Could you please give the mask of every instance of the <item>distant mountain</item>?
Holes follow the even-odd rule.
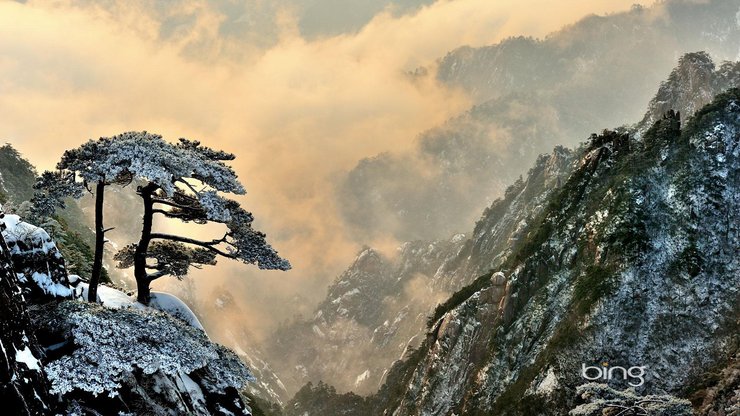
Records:
[[[390,259],[377,251],[369,248],[362,250],[354,262],[330,287],[326,299],[317,307],[314,315],[308,319],[295,321],[278,329],[263,348],[270,353],[266,356],[292,396],[305,382],[322,380],[362,394],[368,394],[376,391],[392,359],[401,355],[424,326],[429,310],[448,294],[430,286],[436,271],[444,261],[456,255],[465,236],[460,235],[446,241],[424,242],[408,242],[399,249],[398,258]]]
[[[689,52],[704,50],[718,62],[737,59],[740,53],[740,28],[737,18],[740,7],[736,0],[683,1],[670,0],[647,7],[635,7],[627,12],[588,17],[541,40],[520,37],[507,39],[497,44],[480,48],[462,47],[447,54],[430,74],[446,85],[463,90],[474,98],[475,106],[444,124],[420,135],[413,150],[405,153],[380,154],[360,161],[339,187],[338,201],[344,217],[358,235],[371,239],[391,235],[402,241],[421,239],[434,240],[467,230],[478,214],[496,198],[544,152],[548,152],[556,145],[574,146],[584,137],[605,127],[632,124],[643,116],[643,107],[679,57]]]
[[[464,46],[448,53],[439,63],[437,78],[446,84],[459,87],[472,94],[478,103],[516,93],[546,91],[560,96],[559,102],[565,102],[568,96],[582,99],[580,113],[587,108],[601,114],[616,107],[620,109],[621,120],[612,120],[605,125],[618,125],[637,118],[634,99],[646,101],[665,71],[672,66],[678,54],[702,49],[721,60],[736,60],[740,52],[740,29],[737,17],[740,7],[735,0],[711,0],[698,2],[686,0],[669,0],[646,7],[636,5],[629,11],[601,16],[591,15],[542,39],[514,37],[493,45],[476,48]],[[593,108],[582,106],[589,102],[597,102],[603,108]]]

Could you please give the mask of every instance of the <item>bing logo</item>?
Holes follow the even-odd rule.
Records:
[[[585,379],[591,381],[610,381],[614,379],[631,380],[627,382],[630,386],[637,387],[642,386],[644,383],[645,369],[648,367],[642,366],[635,366],[627,368],[619,366],[611,366],[608,362],[604,362],[599,366],[588,366],[584,363],[582,363],[582,367],[581,376]]]

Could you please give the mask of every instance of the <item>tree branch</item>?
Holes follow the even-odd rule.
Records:
[[[213,240],[209,242],[174,235],[157,233],[151,234],[151,239],[161,239],[179,242],[199,246],[224,257],[235,259],[234,255],[214,247],[219,244],[226,242],[227,233],[222,238]]]
[[[139,186],[136,191],[138,195],[148,194],[152,194],[155,190],[159,188],[159,187],[160,186],[153,182],[149,182],[149,183],[143,186]]]
[[[167,205],[172,207],[181,209],[185,210],[185,209],[189,210],[198,209],[195,207],[178,204],[174,202],[157,198],[152,198],[152,202]]]
[[[182,179],[177,179],[176,182],[178,182],[182,183],[188,187],[194,194],[198,195],[200,193],[192,186],[193,185]]]
[[[155,280],[166,275],[167,275],[167,273],[161,270],[155,273],[147,274],[147,278],[151,281]]]
[[[198,218],[193,218],[185,214],[177,213],[169,211],[167,211],[159,209],[155,209],[151,212],[161,214],[168,218],[179,219],[186,222],[191,221],[196,221],[197,223]]]

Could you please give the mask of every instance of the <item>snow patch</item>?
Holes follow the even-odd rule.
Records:
[[[559,383],[552,368],[549,368],[545,377],[538,385],[535,391],[538,395],[548,395],[552,393],[558,387]]]
[[[358,376],[357,377],[355,383],[355,387],[359,387],[363,382],[369,379],[370,375],[371,374],[369,369],[368,369]]]
[[[38,272],[34,272],[31,277],[34,282],[47,294],[52,295],[56,297],[70,297],[73,293],[73,289],[64,284],[57,282],[53,281],[48,274]]]
[[[171,294],[160,292],[152,292],[151,295],[150,307],[164,312],[169,314],[184,321],[197,329],[204,330],[203,326],[194,313],[182,300]]]
[[[6,214],[1,220],[5,224],[6,228],[3,232],[3,236],[7,242],[11,254],[20,254],[24,251],[19,243],[30,244],[31,253],[41,252],[48,254],[52,249],[56,249],[56,246],[47,232],[41,228],[22,221],[18,215],[12,214]]]
[[[21,362],[25,364],[28,368],[30,370],[40,371],[40,366],[39,361],[33,354],[30,349],[26,346],[21,350],[17,350],[15,358],[17,362]]]

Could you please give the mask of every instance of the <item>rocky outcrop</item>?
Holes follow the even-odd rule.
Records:
[[[735,416],[740,415],[740,353],[736,353],[734,357],[730,359],[727,365],[721,364],[713,371],[707,371],[691,398],[698,408],[698,414],[701,416]],[[740,344],[736,340],[734,344],[736,349]]]
[[[0,346],[3,353],[0,357],[0,400],[3,404],[5,413],[19,415],[43,415],[50,414],[55,410],[56,402],[49,392],[50,387],[41,364],[42,351],[31,328],[30,321],[23,299],[22,290],[11,261],[9,251],[4,239],[0,236]]]
[[[544,154],[539,157],[524,179],[520,178],[511,186],[506,189],[502,198],[497,199],[490,207],[485,210],[469,238],[465,239],[459,252],[445,260],[436,272],[434,278],[434,284],[453,293],[471,282],[476,278],[493,270],[498,270],[504,260],[519,241],[525,238],[524,232],[531,221],[535,219],[546,206],[546,202],[549,196],[560,188],[574,168],[575,154],[570,150],[558,145],[551,154]]]
[[[43,229],[21,220],[19,216],[14,214],[0,214],[0,221],[3,227],[2,235],[7,244],[13,267],[21,284],[26,301],[31,302],[42,302],[53,298],[70,299],[75,296],[75,290],[80,281],[79,277],[69,275],[66,268],[65,260],[49,234]]]
[[[14,414],[43,415],[58,411],[70,414],[140,414],[163,415],[186,414],[213,415],[249,415],[250,411],[239,392],[252,377],[250,372],[232,351],[211,342],[203,331],[175,317],[130,302],[130,308],[116,309],[71,299],[80,297],[85,286],[80,280],[67,274],[63,258],[50,237],[44,230],[24,222],[16,215],[4,215],[0,220],[3,236],[0,240],[0,294],[3,298],[0,340],[2,344],[4,371],[0,371],[1,395]],[[126,295],[108,288],[104,293],[115,292],[118,299],[128,299]]]
[[[45,366],[51,385],[51,391],[61,396],[69,411],[160,415],[183,414],[206,415],[248,415],[249,411],[238,392],[253,376],[232,351],[210,342],[204,332],[164,313],[137,309],[111,309],[86,302],[66,301],[61,303],[52,302],[32,308],[33,327],[41,343],[48,350]]]
[[[715,64],[709,55],[705,52],[688,53],[681,57],[677,66],[671,73],[666,81],[662,82],[656,95],[650,102],[645,116],[639,125],[642,130],[646,130],[656,122],[661,119],[664,114],[672,110],[678,111],[687,119],[692,116],[700,109],[711,102],[716,95],[730,88],[740,86],[740,63],[730,62],[723,62],[719,68],[715,68]]]

